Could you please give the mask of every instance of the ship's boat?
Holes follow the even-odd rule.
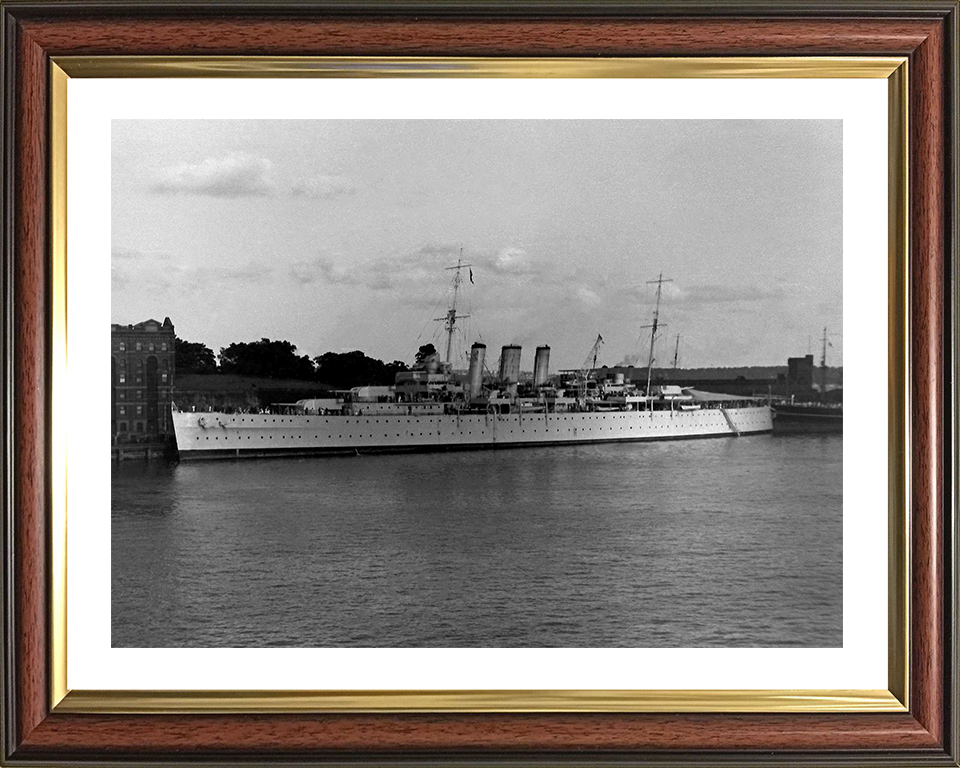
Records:
[[[709,393],[677,386],[656,386],[650,381],[660,304],[660,284],[657,293],[646,387],[620,381],[607,384],[591,379],[602,337],[598,338],[583,368],[551,381],[548,375],[550,347],[537,347],[532,381],[520,383],[521,347],[514,345],[503,346],[497,375],[485,376],[485,344],[473,343],[467,374],[456,374],[451,363],[451,342],[458,317],[456,300],[463,263],[457,263],[454,281],[454,299],[446,317],[447,349],[445,362],[430,354],[410,371],[398,373],[393,387],[357,387],[341,398],[311,399],[272,406],[269,413],[181,412],[175,408],[172,415],[180,460],[201,459],[477,449],[738,436],[770,432],[773,428],[772,409],[762,399]]]

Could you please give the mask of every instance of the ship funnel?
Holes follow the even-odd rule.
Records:
[[[501,383],[506,385],[508,392],[515,395],[520,376],[521,354],[521,347],[518,345],[504,345],[502,349],[500,364],[499,378]]]
[[[546,345],[536,347],[533,380],[533,385],[535,389],[545,384],[547,380],[549,365],[550,347]]]
[[[485,360],[486,345],[478,342],[472,345],[471,349],[468,380],[469,380],[469,397],[476,398],[480,397],[482,390],[483,367]]]

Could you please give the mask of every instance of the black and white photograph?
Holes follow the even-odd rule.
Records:
[[[111,125],[111,556],[110,633],[113,648],[843,648],[843,121],[834,119],[582,119],[394,120],[114,119]]]

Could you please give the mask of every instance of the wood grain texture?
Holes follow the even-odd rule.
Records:
[[[269,746],[290,756],[316,752],[355,752],[372,748],[387,752],[435,752],[491,749],[500,752],[562,751],[725,750],[850,750],[936,749],[938,743],[909,715],[810,716],[626,715],[572,715],[421,715],[233,716],[156,716],[150,717],[70,716],[52,717],[30,735],[23,753],[43,755],[57,748],[88,749],[94,744],[101,753],[125,754],[188,749],[205,754],[256,753]]]
[[[804,55],[910,53],[929,36],[938,23],[927,19],[859,22],[853,35],[850,24],[836,19],[811,19],[793,22],[743,19],[650,19],[640,24],[630,19],[550,19],[522,21],[459,19],[362,19],[336,18],[307,21],[300,19],[154,19],[150,21],[104,18],[72,20],[24,20],[24,33],[52,55],[149,54],[175,53],[236,55],[435,55],[564,56],[747,55],[759,52]]]
[[[96,16],[66,9],[55,16],[26,10],[17,21],[16,136],[18,186],[16,192],[16,578],[16,758],[41,764],[58,759],[146,759],[178,755],[180,759],[359,758],[425,759],[430,756],[487,761],[496,755],[551,756],[552,762],[684,754],[706,764],[733,753],[755,763],[777,763],[772,753],[786,751],[794,762],[843,760],[858,755],[877,764],[957,764],[944,750],[944,681],[950,656],[944,654],[944,432],[950,376],[941,359],[944,337],[944,282],[948,219],[945,215],[948,124],[945,97],[950,72],[945,24],[955,21],[924,14],[866,15],[862,18],[528,18],[358,17],[316,14],[295,17],[221,14],[215,17],[144,16],[122,10]],[[911,63],[912,208],[911,273],[913,471],[912,710],[909,715],[546,715],[110,716],[47,714],[45,535],[48,493],[44,457],[47,449],[45,376],[48,299],[46,279],[46,62],[49,55],[121,54],[508,55],[514,56],[828,54],[910,55]]]
[[[944,80],[946,64],[942,29],[936,29],[912,57],[911,118],[912,171],[911,302],[912,364],[912,533],[912,658],[911,671],[912,713],[939,742],[943,737],[943,562],[943,510],[944,496],[943,479],[944,375],[942,354],[944,327],[943,291],[945,226],[944,207],[945,150],[944,133]]]
[[[46,605],[46,512],[48,508],[46,383],[47,377],[47,329],[46,168],[46,63],[43,49],[21,37],[16,48],[17,66],[23,84],[18,93],[16,128],[18,135],[16,174],[19,194],[16,203],[14,286],[16,300],[14,329],[15,475],[15,529],[17,557],[15,565],[17,630],[16,641],[18,732],[21,740],[46,717],[47,644]]]

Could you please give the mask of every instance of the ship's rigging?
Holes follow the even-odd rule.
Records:
[[[463,280],[461,272],[465,268],[469,269],[473,265],[462,262],[462,247],[461,254],[456,265],[445,268],[447,270],[455,270],[453,281],[453,298],[445,316],[440,318],[436,318],[437,321],[444,322],[447,336],[446,343],[445,360],[446,364],[452,364],[453,339],[458,320],[467,319],[471,315],[457,315],[457,305],[459,290]],[[472,281],[472,269],[470,273]]]
[[[465,311],[461,315],[463,299],[466,294],[461,295],[461,288],[466,281],[461,271],[468,270],[470,284],[474,283],[473,265],[463,261],[463,249],[461,248],[457,263],[442,269],[454,272],[453,278],[443,293],[439,296],[428,317],[416,338],[417,343],[429,339],[435,344],[435,348],[449,370],[458,369],[469,359],[469,352],[464,348],[468,346],[468,338],[472,334],[482,341],[484,335],[477,329],[471,329],[470,324],[461,322],[471,317],[469,302]],[[445,303],[447,308],[442,317],[429,317]],[[440,323],[432,334],[427,334],[427,329],[432,322]]]
[[[828,341],[828,337],[836,335],[827,333],[827,327],[823,327],[822,350],[820,364],[820,400],[822,401],[826,398],[827,372],[826,359],[828,347],[833,347],[832,343]]]
[[[651,329],[651,336],[647,370],[647,378],[646,395],[650,396],[653,364],[655,361],[655,346],[659,327],[667,327],[666,324],[661,326],[659,322],[659,314],[663,282],[664,283],[672,282],[672,279],[664,279],[661,272],[656,280],[647,281],[647,284],[657,284],[656,301],[655,308],[651,325],[642,327]]]

